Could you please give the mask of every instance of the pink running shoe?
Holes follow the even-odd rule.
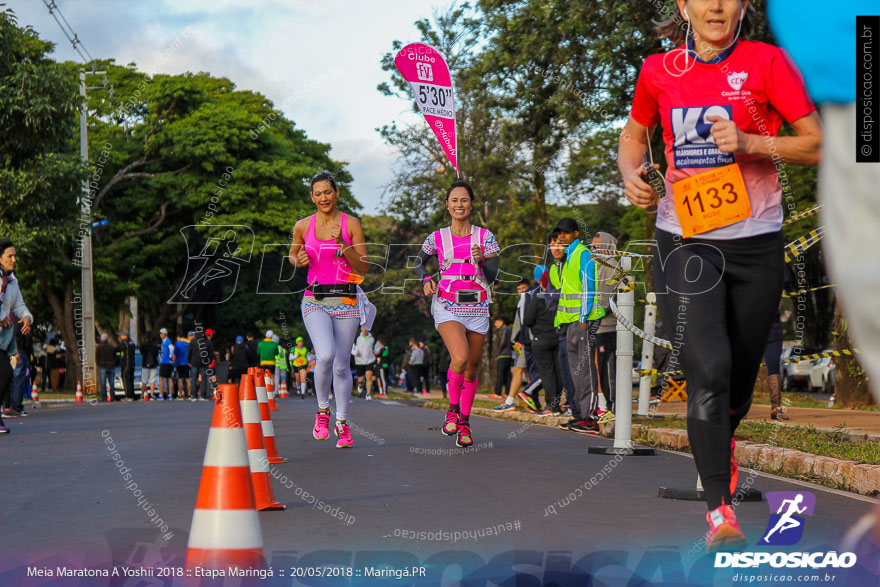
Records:
[[[707,513],[706,518],[710,525],[710,529],[706,536],[707,553],[711,554],[718,551],[731,551],[738,550],[747,545],[747,541],[735,517],[733,509],[730,505],[725,504]]]
[[[444,435],[451,436],[455,436],[458,431],[458,427],[459,413],[451,411],[446,411],[446,420],[441,430]]]
[[[344,448],[353,446],[353,440],[350,433],[350,429],[349,425],[337,422],[336,426],[334,428],[334,432],[338,439],[336,446],[336,448]]]
[[[330,417],[329,413],[318,412],[315,419],[315,424],[313,430],[313,437],[318,440],[327,439],[329,436],[329,425]]]

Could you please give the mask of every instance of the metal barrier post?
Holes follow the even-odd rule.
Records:
[[[652,374],[645,375],[643,374],[640,379],[639,385],[638,408],[638,415],[643,416],[649,416],[650,396],[651,382],[653,378]],[[656,305],[656,295],[653,291],[646,294],[646,300],[644,329],[647,334],[651,336],[655,335],[657,306]],[[653,369],[654,344],[643,339],[643,345],[641,359],[641,369]]]
[[[631,439],[632,425],[632,407],[633,399],[632,376],[633,334],[618,320],[616,327],[617,344],[616,355],[616,380],[614,442],[613,447],[589,447],[588,452],[592,454],[608,454],[634,456],[655,455],[654,448],[634,447]],[[635,297],[634,290],[624,291],[629,284],[631,267],[631,257],[624,256],[619,261],[620,267],[626,277],[621,279],[616,294],[617,306],[622,317],[632,323],[633,313]]]

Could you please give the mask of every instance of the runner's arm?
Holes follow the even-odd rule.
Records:
[[[343,249],[343,255],[357,273],[364,276],[368,271],[369,265],[366,260],[368,256],[365,242],[365,238],[360,220],[349,216],[348,229],[352,245]]]
[[[289,262],[296,267],[302,267],[308,264],[308,259],[304,244],[304,240],[306,228],[304,220],[300,220],[294,226],[292,242],[288,257]],[[301,255],[300,253],[306,254]]]
[[[637,122],[630,116],[620,136],[618,154],[618,166],[624,181],[625,194],[630,203],[644,209],[650,207],[654,202],[655,196],[652,186],[645,181],[644,156],[648,149],[648,136],[653,133],[654,127],[649,128]],[[660,168],[655,163],[654,169]]]
[[[775,156],[786,163],[801,165],[817,165],[821,158],[821,148],[823,133],[820,117],[816,111],[812,112],[790,123],[797,136],[777,136],[769,140],[763,135],[745,133],[738,128],[735,122],[709,115],[706,120],[714,123],[710,130],[721,152],[743,153],[769,159]]]

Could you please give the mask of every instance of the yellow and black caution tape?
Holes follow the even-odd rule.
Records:
[[[621,315],[613,298],[609,298],[610,307],[618,322],[635,335],[644,340],[658,346],[672,350],[673,348],[672,343],[669,341],[652,335],[648,335],[644,330],[640,329]]]
[[[590,248],[591,254],[606,256],[619,257],[626,256],[636,258],[653,258],[653,254],[639,254],[626,251],[622,251],[614,249]]]
[[[785,226],[796,222],[805,218],[810,217],[816,215],[821,207],[821,205],[817,205],[814,207],[799,213],[792,217],[784,221],[782,225]]]
[[[782,297],[785,298],[789,298],[807,293],[837,286],[837,284],[830,284],[811,288],[803,289],[792,292],[783,292]]]
[[[615,266],[595,256],[593,260],[606,267],[615,271],[616,272],[610,279],[605,282],[606,285],[616,285],[625,280],[625,283],[620,291],[624,292],[632,290],[637,286],[633,275],[631,271],[627,271],[618,266]]]
[[[858,349],[855,348],[851,349],[846,349],[839,351],[831,351],[815,354],[792,357],[781,362],[783,363],[797,363],[803,361],[814,360],[822,358],[833,357],[850,356],[861,353]]]
[[[634,369],[634,372],[640,375],[648,375],[671,376],[684,375],[684,372],[679,370],[675,371],[670,371],[660,372],[656,369]]]
[[[821,240],[824,228],[820,227],[796,239],[785,246],[785,262],[790,263],[812,246]]]

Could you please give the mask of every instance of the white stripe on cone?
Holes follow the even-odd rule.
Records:
[[[255,400],[242,400],[241,404],[243,424],[256,424],[261,422],[259,410],[259,403]]]
[[[210,549],[249,549],[262,548],[263,544],[259,521],[256,510],[211,510],[195,509],[193,516],[188,548]],[[235,532],[229,532],[229,528],[235,528]]]
[[[248,452],[251,473],[269,473],[270,471],[268,457],[265,448],[259,449],[249,449]]]
[[[274,428],[272,420],[261,420],[263,434],[264,438],[267,437],[274,437]]]
[[[219,467],[248,467],[249,463],[246,456],[247,452],[244,435],[240,429],[228,428],[212,428],[209,431],[206,451],[204,461],[204,466]]]

